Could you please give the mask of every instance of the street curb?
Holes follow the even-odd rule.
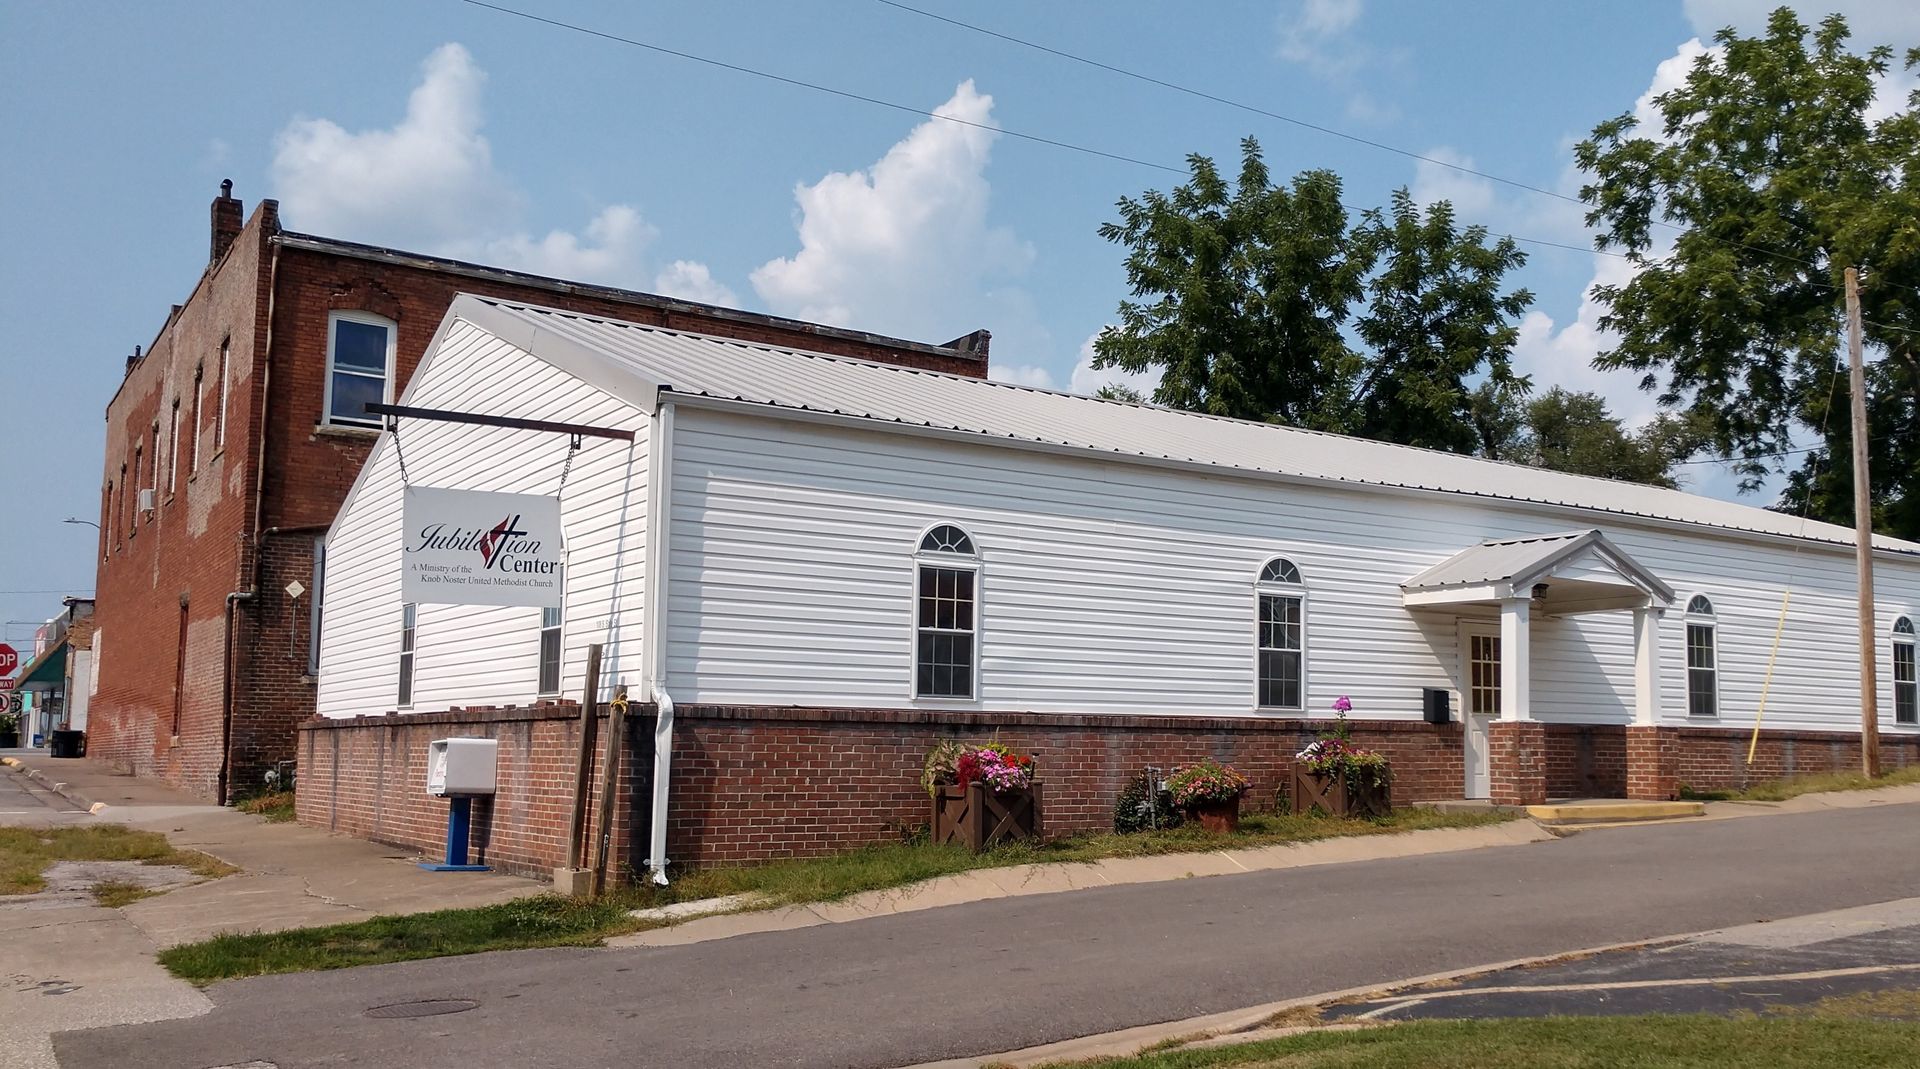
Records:
[[[29,767],[13,758],[6,758],[3,762],[11,774],[30,780],[43,788],[63,797],[91,813],[96,814],[109,807],[106,803],[97,801],[65,782],[53,780],[40,770]]]
[[[1178,1049],[1254,1042],[1302,1032],[1296,1025],[1262,1029],[1263,1022],[1285,1011],[1382,994],[1573,958],[1694,940],[1722,931],[1725,927],[1557,952],[1349,988],[1212,1014],[1077,1038],[1001,1053],[915,1064],[898,1069],[1002,1069],[1033,1069],[1044,1064],[1138,1055],[1146,1048],[1179,1039]]]

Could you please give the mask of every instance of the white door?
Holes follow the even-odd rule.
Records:
[[[1463,699],[1465,783],[1463,796],[1470,799],[1488,798],[1491,793],[1489,727],[1499,717],[1501,696],[1500,630],[1497,621],[1462,621],[1459,630],[1459,647],[1461,660],[1460,687]]]

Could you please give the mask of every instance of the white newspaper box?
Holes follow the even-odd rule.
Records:
[[[453,738],[430,741],[428,754],[427,789],[429,794],[436,797],[455,796],[493,795],[496,790],[497,742],[490,739]]]

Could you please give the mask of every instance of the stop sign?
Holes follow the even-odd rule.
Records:
[[[0,675],[9,675],[17,669],[19,664],[19,659],[17,651],[9,645],[0,642]]]

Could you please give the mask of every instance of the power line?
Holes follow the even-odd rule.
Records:
[[[1586,206],[1585,200],[1550,189],[1478,169],[1229,98],[927,10],[896,0],[875,0],[885,6],[1125,77],[1404,157],[1576,205]],[[1649,215],[1648,223],[1682,234],[1691,233],[1715,243],[1771,257],[1820,272],[1821,265],[1795,256],[1730,239],[1716,237]],[[1625,254],[1514,236],[1514,240],[1553,247],[1626,258]],[[1784,217],[1782,221],[1810,238],[1814,236],[1805,226]],[[1814,283],[1837,293],[1840,288],[1830,284]]]
[[[876,0],[883,5],[1115,74],[1359,144],[1537,194],[1584,206],[1579,198],[1347,132],[1125,68],[926,10],[893,0]]]
[[[560,29],[794,87],[918,116],[1006,135],[1021,140],[1185,176],[1190,172],[1184,168],[1053,138],[971,120],[721,60],[481,0],[459,0],[468,5]],[[1627,254],[1508,234],[1516,242],[1574,252],[1628,259]],[[1358,213],[1364,211],[1342,201],[1333,201],[1346,211]]]

